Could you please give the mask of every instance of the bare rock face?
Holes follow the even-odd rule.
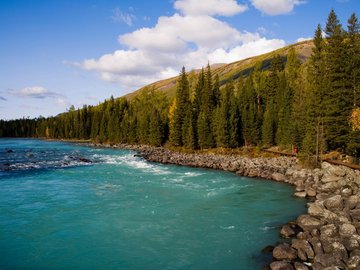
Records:
[[[323,224],[320,220],[316,218],[309,215],[302,215],[297,218],[297,224],[305,231],[310,231],[314,229],[320,228]]]
[[[297,258],[297,254],[296,250],[292,248],[289,244],[285,243],[283,244],[281,244],[275,247],[273,251],[273,257],[277,260],[289,260],[289,261],[293,260]]]
[[[270,265],[271,270],[294,270],[293,266],[289,263],[284,261],[274,261],[276,262],[272,262]]]

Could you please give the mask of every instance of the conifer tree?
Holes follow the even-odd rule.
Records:
[[[182,138],[184,126],[184,121],[188,107],[190,106],[189,91],[189,86],[186,72],[184,67],[183,67],[178,83],[177,87],[175,103],[173,113],[173,117],[170,129],[170,141],[172,145],[177,146],[183,146],[183,138]]]

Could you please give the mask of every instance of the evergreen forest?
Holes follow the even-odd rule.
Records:
[[[251,72],[233,80],[220,81],[219,76],[213,75],[210,65],[191,75],[183,68],[178,79],[175,98],[170,98],[162,92],[150,87],[131,99],[123,98],[111,98],[96,106],[85,106],[76,110],[73,106],[66,112],[51,118],[23,119],[7,121],[0,120],[0,137],[36,137],[60,139],[89,139],[96,142],[105,143],[147,144],[157,146],[166,145],[191,149],[206,149],[218,147],[231,148],[246,146],[269,147],[274,146],[295,147],[308,156],[317,156],[321,153],[336,150],[354,157],[360,157],[360,31],[358,18],[353,13],[343,27],[333,9],[329,15],[324,29],[319,25],[315,31],[311,58],[306,61],[301,61],[295,50],[289,46],[286,56],[276,56],[271,59],[271,66],[259,61],[252,69]]]

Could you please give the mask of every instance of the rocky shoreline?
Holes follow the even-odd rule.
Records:
[[[296,187],[294,196],[309,198],[307,214],[300,215],[296,220],[283,226],[280,233],[284,240],[275,247],[272,252],[274,260],[268,268],[274,270],[283,270],[292,269],[301,270],[312,269],[316,270],[351,269],[360,269],[360,171],[351,169],[344,166],[335,166],[323,161],[321,168],[315,169],[308,169],[302,168],[295,157],[250,158],[232,155],[181,153],[175,152],[165,148],[158,148],[142,145],[117,145],[111,147],[138,151],[140,155],[149,161],[162,163],[224,170],[232,172],[242,176],[253,177],[258,177],[291,184]]]

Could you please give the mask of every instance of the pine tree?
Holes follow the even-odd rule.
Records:
[[[182,138],[184,126],[184,119],[189,105],[190,107],[189,90],[189,86],[186,72],[184,66],[183,68],[180,77],[178,81],[174,110],[173,111],[173,117],[170,129],[170,141],[172,145],[177,146],[182,146],[184,142],[183,138]]]
[[[326,88],[326,84],[324,79],[325,75],[324,45],[324,41],[322,35],[322,30],[320,25],[317,26],[314,37],[314,45],[309,63],[307,80],[308,80],[309,89],[306,102],[306,130],[303,142],[303,151],[309,155],[316,154],[317,158],[321,148],[324,148],[322,127],[325,109],[323,103]]]
[[[220,103],[215,112],[215,120],[214,130],[216,141],[216,145],[219,147],[230,147],[230,106],[231,96],[233,91],[233,87],[232,85],[228,83],[222,93]]]

